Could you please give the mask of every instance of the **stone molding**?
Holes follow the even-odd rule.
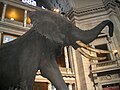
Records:
[[[99,82],[105,82],[117,80],[120,80],[120,75],[118,74],[108,74],[108,75],[97,77],[99,78]]]
[[[115,1],[111,0],[106,0],[104,1],[102,2],[104,3],[101,3],[94,5],[86,7],[80,8],[71,8],[71,10],[66,14],[67,18],[68,16],[70,20],[75,16],[78,17],[87,15],[94,14],[101,12],[106,12],[106,10],[108,14],[112,12],[116,14],[116,10],[115,12],[116,8],[116,5]]]

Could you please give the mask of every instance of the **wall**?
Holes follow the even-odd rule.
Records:
[[[83,8],[84,6],[84,8],[92,5],[93,6],[95,4],[102,3],[102,0],[70,0],[71,4],[72,5],[74,5],[71,7],[76,8]]]

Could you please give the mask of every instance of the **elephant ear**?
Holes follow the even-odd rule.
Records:
[[[48,19],[49,20],[42,20],[38,22],[35,22],[33,25],[34,30],[43,36],[47,37],[45,38],[48,39],[57,43],[59,43],[63,44],[63,40],[65,37],[65,35],[61,33],[61,32],[58,25],[53,21]]]
[[[36,11],[32,12],[29,13],[29,16],[33,25],[33,29],[37,32],[43,36],[44,36],[48,39],[57,43],[59,43],[63,44],[63,40],[65,37],[65,36],[59,28],[58,24],[56,24],[56,22],[52,19],[54,18],[49,17],[53,15],[53,12],[49,11],[41,10],[40,11]],[[55,14],[54,14],[55,16],[57,15]]]

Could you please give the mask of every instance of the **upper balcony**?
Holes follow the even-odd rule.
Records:
[[[120,59],[116,60],[112,61],[113,60],[109,61],[102,62],[94,63],[92,65],[92,72],[95,73],[107,71],[120,69]]]
[[[7,0],[6,2],[0,1],[0,31],[3,32],[3,31],[5,32],[15,32],[23,34],[25,34],[23,33],[27,31],[31,28],[32,24],[31,26],[31,21],[29,17],[28,18],[28,13],[31,11],[28,11],[25,9],[18,7],[20,5],[16,5],[14,2],[13,5],[8,4]],[[9,31],[8,30],[9,28]]]
[[[63,79],[65,79],[68,83],[69,81],[75,83],[75,75],[71,68],[59,67],[60,70],[63,77]],[[41,74],[40,70],[38,70],[35,80],[36,81],[40,82],[38,81],[47,82],[45,81],[49,82],[50,81],[45,78],[46,77],[41,76]]]

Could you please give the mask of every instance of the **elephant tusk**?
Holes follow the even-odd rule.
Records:
[[[103,60],[107,58],[105,57],[97,57],[91,56],[83,51],[81,48],[77,48],[77,49],[81,54],[87,58],[91,59],[92,60]]]
[[[88,50],[98,53],[112,53],[112,51],[102,50],[93,48],[86,45],[84,43],[80,41],[76,41],[76,42],[79,46],[87,49]]]

